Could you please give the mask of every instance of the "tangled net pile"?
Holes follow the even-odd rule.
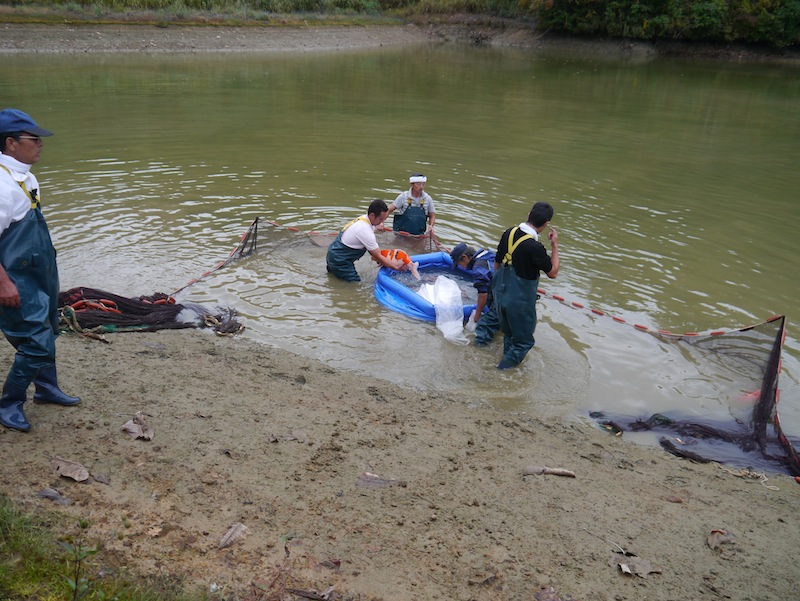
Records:
[[[256,217],[228,257],[198,278],[192,280],[171,295],[161,293],[135,298],[129,298],[94,288],[78,287],[59,293],[59,308],[61,329],[108,342],[101,334],[116,332],[148,332],[165,329],[212,328],[219,336],[230,336],[243,332],[244,326],[235,319],[236,311],[231,308],[210,310],[196,303],[177,303],[174,295],[219,269],[241,258],[256,252],[257,248],[259,218]]]
[[[134,298],[127,298],[105,291],[92,288],[77,287],[59,294],[59,310],[62,330],[100,339],[103,333],[136,331],[147,332],[165,329],[211,328],[219,335],[233,335],[241,332],[245,328],[235,318],[235,310],[229,308],[212,311],[196,303],[177,303],[172,296],[162,293]]]

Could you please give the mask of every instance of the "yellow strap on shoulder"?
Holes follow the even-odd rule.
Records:
[[[359,218],[355,219],[348,223],[343,227],[341,231],[343,232],[356,223],[360,220],[363,221],[368,224],[371,225],[370,221],[369,220],[366,216],[360,216]]]
[[[509,234],[509,243],[507,252],[503,259],[502,264],[505,265],[512,265],[512,254],[523,241],[530,239],[534,239],[532,235],[526,233],[514,242],[514,235],[519,229],[519,227],[514,227]]]
[[[30,209],[35,209],[39,207],[40,203],[38,198],[36,194],[29,191],[23,182],[17,182],[22,189],[31,201]],[[10,176],[14,179],[12,174],[10,170],[4,165],[0,165]]]

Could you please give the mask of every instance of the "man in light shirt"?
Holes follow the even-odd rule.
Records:
[[[435,212],[434,201],[425,190],[427,180],[426,176],[420,173],[414,173],[409,177],[410,188],[398,195],[389,207],[389,214],[394,213],[393,220],[393,230],[397,232],[403,232],[414,235],[424,235],[428,227],[432,236],[435,219]]]
[[[360,217],[348,223],[339,233],[334,241],[329,245],[326,257],[327,271],[344,281],[357,282],[362,280],[355,268],[355,262],[368,252],[379,265],[398,270],[403,270],[403,262],[382,255],[374,233],[376,227],[381,226],[388,215],[388,207],[383,200],[374,200],[369,206],[367,214]]]
[[[55,340],[59,333],[58,294],[59,284],[56,255],[40,205],[39,184],[30,167],[39,161],[44,138],[53,133],[39,126],[29,115],[16,109],[0,110],[0,329],[16,350],[15,358],[3,387],[0,403],[0,425],[27,433],[31,428],[23,410],[30,384],[35,384],[34,402],[67,406],[77,405],[81,400],[61,392],[57,382]]]

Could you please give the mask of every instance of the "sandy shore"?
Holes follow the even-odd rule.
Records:
[[[425,32],[417,27],[409,26],[341,27],[253,27],[177,26],[161,27],[153,25],[74,25],[62,26],[1,24],[0,29],[0,52],[53,53],[122,52],[291,52],[316,51],[327,52],[345,49],[368,48],[425,42]]]
[[[604,432],[574,423],[552,423],[488,408],[480,398],[452,398],[432,390],[420,392],[346,372],[248,340],[246,335],[221,339],[206,331],[164,331],[156,333],[110,335],[110,345],[68,334],[58,339],[59,367],[63,388],[84,398],[79,408],[25,405],[34,429],[28,435],[0,428],[3,474],[0,491],[30,509],[45,508],[91,519],[90,537],[102,543],[101,562],[137,573],[183,574],[190,586],[219,591],[224,599],[296,599],[288,588],[323,591],[335,587],[329,599],[549,600],[620,601],[719,599],[781,601],[796,598],[800,571],[794,559],[800,534],[800,486],[789,476],[770,475],[767,482],[731,473],[714,464],[695,464],[658,450],[640,448]],[[45,34],[39,26],[0,27],[3,52],[143,50],[240,49],[253,44],[252,31],[172,28],[50,28]],[[262,48],[280,50],[351,48],[424,41],[428,31],[400,26],[389,28],[271,30],[257,33]],[[82,464],[92,476],[82,484],[56,474],[54,456]],[[141,410],[155,431],[151,440],[131,438],[121,427]],[[243,524],[250,534],[220,548],[220,541],[233,524]],[[570,470],[576,477],[523,474],[535,465]],[[63,504],[36,495],[49,487],[64,497]],[[0,346],[0,365],[9,366],[13,349]],[[715,547],[720,530],[734,538]]]
[[[323,591],[334,585],[339,599],[531,599],[542,587],[552,587],[562,600],[750,599],[784,601],[793,597],[800,572],[793,559],[799,535],[800,487],[788,476],[772,475],[766,483],[737,476],[713,464],[694,464],[659,451],[641,448],[601,431],[573,424],[551,423],[489,409],[479,400],[417,391],[331,369],[319,363],[249,341],[246,337],[219,338],[206,331],[190,331],[110,335],[111,345],[70,335],[58,339],[62,386],[85,399],[76,409],[26,404],[33,431],[27,434],[0,429],[4,476],[0,491],[29,508],[55,509],[92,520],[91,535],[104,544],[103,559],[118,569],[184,574],[191,586],[221,589],[238,600],[255,586],[276,593],[275,599],[294,599],[280,587]],[[81,484],[56,474],[52,457],[81,463],[93,476]],[[135,439],[121,429],[140,410],[154,430],[153,440]],[[222,536],[237,522],[249,528],[249,536],[220,550]],[[571,470],[576,477],[522,474],[533,465]],[[718,529],[730,532],[736,539],[713,550],[707,540]],[[36,496],[49,487],[71,500],[67,506]],[[642,575],[626,575],[613,563],[621,561]],[[2,365],[11,361],[11,347],[3,346]]]
[[[757,62],[800,66],[800,49],[759,49],[730,44],[710,45],[663,42],[654,43],[619,40],[577,38],[543,34],[516,22],[464,16],[452,18],[449,22],[386,25],[380,24],[357,27],[300,25],[286,26],[277,25],[240,27],[163,25],[100,25],[71,23],[60,26],[29,24],[0,23],[0,53],[178,52],[183,53],[216,52],[324,52],[428,43],[453,43],[521,48],[536,52],[545,51],[567,52],[596,59],[601,57],[646,60],[659,56],[685,56],[734,62]]]

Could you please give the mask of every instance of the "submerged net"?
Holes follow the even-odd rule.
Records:
[[[749,462],[754,465],[760,463],[781,464],[793,475],[800,475],[800,459],[792,443],[782,430],[777,410],[780,395],[778,379],[782,367],[781,352],[785,337],[785,316],[777,316],[759,324],[730,331],[717,331],[702,335],[694,333],[675,334],[665,331],[647,331],[656,336],[680,346],[683,352],[697,356],[698,360],[714,363],[728,380],[724,387],[730,398],[724,399],[731,408],[728,420],[705,418],[701,415],[682,420],[675,420],[661,414],[626,422],[621,419],[610,419],[602,413],[591,414],[607,429],[615,433],[650,431],[662,434],[658,442],[670,453],[699,462],[721,461],[735,463]],[[744,454],[736,457],[724,448],[733,444]]]
[[[441,251],[449,251],[432,231],[424,234],[416,235],[384,228],[375,231],[376,238],[381,248],[400,248],[406,251],[409,255]],[[321,232],[317,231],[310,231],[304,233],[314,245],[327,248],[339,233],[338,231]],[[269,222],[273,226],[285,227],[276,222]],[[294,231],[301,232],[296,228],[288,228]]]
[[[242,236],[238,245],[233,249],[225,260],[221,261],[215,266],[198,277],[191,280],[186,284],[172,293],[173,297],[183,290],[211,274],[237,260],[257,252],[258,242],[258,229],[260,218],[256,217]]]

